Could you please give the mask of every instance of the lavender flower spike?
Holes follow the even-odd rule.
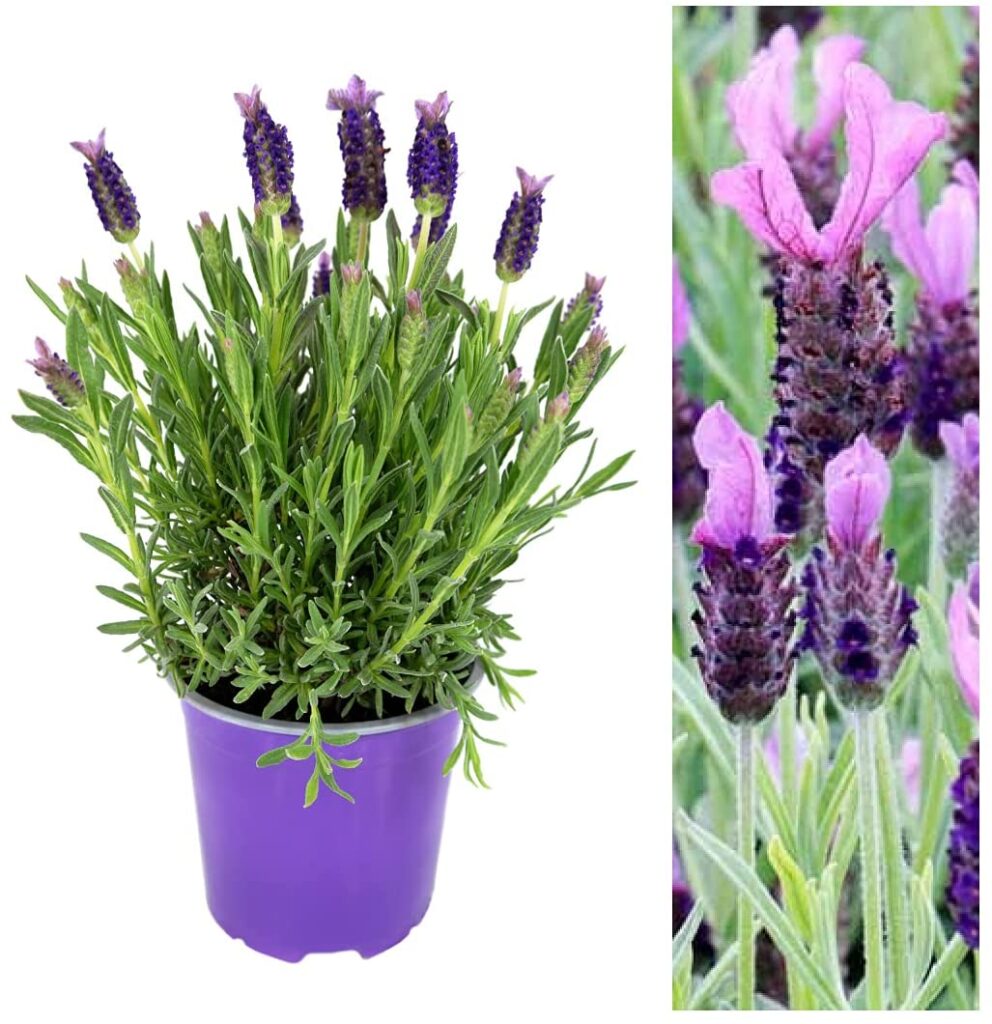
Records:
[[[360,220],[373,221],[383,213],[387,199],[387,190],[384,166],[385,155],[388,151],[384,146],[385,137],[375,106],[375,101],[383,93],[367,89],[365,81],[354,74],[345,89],[329,89],[327,108],[341,113],[338,129],[338,137],[345,170],[345,176],[342,189],[343,204],[352,216]]]
[[[952,577],[962,576],[969,563],[978,558],[980,517],[979,442],[979,417],[972,412],[964,416],[962,423],[942,422],[939,428],[939,437],[953,466],[953,477],[943,514],[941,529],[942,552],[945,564]]]
[[[433,103],[423,100],[416,101],[415,108],[419,118],[414,141],[409,154],[407,178],[418,215],[412,234],[415,241],[419,238],[423,214],[431,217],[429,242],[437,242],[447,228],[456,192],[458,169],[458,150],[454,133],[449,133],[445,121],[450,105],[446,92],[440,92]]]
[[[103,227],[120,243],[132,242],[139,233],[140,215],[137,208],[135,198],[112,154],[105,147],[105,130],[101,130],[96,140],[85,142],[71,142],[72,147],[84,155],[87,161],[85,168],[88,184]]]
[[[828,463],[825,476],[827,525],[826,546],[814,548],[803,576],[806,598],[800,613],[806,624],[800,646],[813,652],[841,701],[851,709],[878,707],[909,646],[917,640],[910,618],[917,605],[896,578],[897,565],[894,550],[883,551],[879,524],[890,489],[890,473],[884,456],[863,436]]]
[[[955,674],[965,701],[975,716],[979,715],[980,695],[979,593],[980,589],[979,565],[975,562],[969,569],[967,582],[960,582],[955,586],[948,604],[947,621],[952,662]]]
[[[515,281],[522,277],[531,264],[537,250],[544,198],[543,191],[552,176],[539,179],[526,173],[522,168],[518,167],[517,172],[520,183],[520,191],[515,193],[506,213],[494,253],[498,278],[506,282]]]
[[[245,120],[243,138],[245,145],[244,154],[252,182],[256,207],[265,216],[286,214],[290,210],[294,175],[293,170],[293,151],[285,126],[276,123],[261,100],[259,87],[255,85],[250,93],[235,93],[234,97]]]
[[[689,393],[684,385],[680,352],[688,338],[690,318],[690,306],[680,275],[677,260],[673,257],[672,303],[673,307],[672,419],[673,515],[676,520],[685,523],[692,521],[696,516],[704,498],[706,486],[706,476],[697,459],[692,439],[696,426],[703,411],[703,404]]]
[[[916,297],[916,315],[911,325],[908,352],[912,414],[911,435],[919,451],[935,459],[944,453],[938,429],[942,420],[960,420],[963,415],[979,408],[979,347],[977,310],[969,291],[976,256],[978,225],[978,199],[967,179],[966,164],[955,171],[958,178],[945,186],[939,204],[930,212],[925,227],[920,214],[919,190],[914,178],[909,180],[886,210],[881,223],[891,238],[893,251],[920,282]]]
[[[591,307],[592,315],[588,325],[593,326],[602,312],[603,306],[601,292],[606,280],[605,276],[598,278],[586,272],[584,287],[569,302],[562,317],[561,328],[563,332],[573,323],[580,314]]]
[[[320,254],[318,261],[318,265],[313,278],[313,289],[312,296],[316,298],[326,295],[330,292],[332,269],[330,252],[325,251]]]
[[[586,341],[577,351],[569,362],[569,371],[567,381],[567,390],[572,404],[577,405],[584,397],[594,382],[604,355],[609,348],[606,331],[602,325],[597,325],[590,332]]]
[[[707,691],[726,719],[733,723],[755,723],[765,718],[786,689],[794,653],[790,644],[795,618],[791,608],[795,592],[787,546],[789,537],[775,532],[772,515],[772,488],[757,442],[741,428],[720,402],[704,412],[695,430],[694,443],[701,465],[709,474],[704,514],[692,533],[692,540],[703,548],[701,568],[706,580],[695,585],[700,607],[693,616],[702,644],[693,648]]]
[[[48,389],[59,403],[69,409],[78,406],[84,401],[85,391],[82,381],[75,370],[40,338],[35,338],[36,359],[26,361],[34,367],[36,374],[44,380]]]
[[[979,868],[980,864],[979,741],[975,740],[961,761],[958,776],[950,789],[955,806],[949,840],[949,879],[947,889],[947,903],[958,934],[971,949],[979,949]]]

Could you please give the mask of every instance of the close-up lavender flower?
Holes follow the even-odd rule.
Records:
[[[105,144],[105,130],[101,130],[96,140],[71,143],[72,147],[84,155],[87,162],[85,166],[87,181],[103,227],[119,242],[126,243],[133,242],[139,233],[140,217],[134,196],[111,152],[107,151]]]
[[[603,304],[601,294],[606,278],[586,273],[583,288],[569,300],[562,317],[562,331],[566,330],[585,311],[591,309],[591,318],[588,326],[593,326],[602,312]]]
[[[74,408],[80,405],[86,396],[84,386],[77,372],[57,352],[53,352],[43,339],[35,338],[36,358],[27,361],[34,368],[36,374],[43,379],[48,389],[59,403],[68,408]]]
[[[446,119],[451,105],[446,92],[441,92],[433,102],[418,100],[415,104],[418,120],[414,142],[409,153],[407,177],[417,213],[417,217],[412,234],[414,241],[419,239],[424,217],[429,218],[428,240],[436,243],[447,229],[457,188],[458,166],[458,150],[455,134],[447,130]]]
[[[920,212],[919,188],[915,178],[910,178],[887,208],[881,223],[890,236],[894,253],[917,279],[916,315],[910,329],[908,357],[911,437],[921,452],[935,459],[944,453],[939,429],[942,421],[960,421],[965,414],[979,410],[979,353],[977,308],[971,296],[971,277],[977,249],[978,213],[977,193],[961,181],[967,179],[969,167],[958,167],[955,178],[944,189],[939,204],[932,209],[924,228]]]
[[[979,630],[980,578],[978,562],[969,567],[966,581],[962,580],[955,585],[948,604],[947,621],[952,665],[964,700],[970,710],[978,718],[980,702],[980,655]]]
[[[235,93],[234,98],[245,121],[243,130],[244,154],[251,179],[255,203],[264,216],[283,215],[290,210],[294,177],[293,168],[293,150],[285,126],[275,122],[261,98],[259,86],[254,86],[250,93]]]
[[[368,89],[364,80],[354,74],[344,89],[330,89],[326,107],[341,114],[337,130],[345,174],[342,189],[342,200],[344,208],[359,221],[370,222],[380,217],[386,207],[387,191],[385,172],[385,135],[375,108],[376,100],[383,94],[379,91]]]
[[[518,166],[517,173],[520,185],[507,210],[494,252],[497,274],[503,282],[517,281],[527,271],[537,251],[544,199],[543,192],[552,176],[541,178],[533,177]]]
[[[885,455],[891,455],[899,443],[906,417],[906,397],[900,355],[896,346],[889,279],[881,262],[865,263],[861,254],[865,234],[946,129],[946,118],[914,103],[895,102],[885,82],[865,64],[852,63],[843,72],[843,92],[848,168],[829,222],[819,230],[805,204],[789,164],[775,148],[754,149],[750,161],[712,176],[713,201],[733,207],[754,236],[780,254],[774,299],[778,356],[772,376],[777,410],[769,437],[777,482],[776,525],[785,532],[815,535],[822,520],[823,473],[827,461],[864,433]]]

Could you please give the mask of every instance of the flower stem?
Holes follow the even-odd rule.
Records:
[[[496,312],[492,325],[489,341],[491,347],[498,342],[502,327],[510,282],[504,280],[502,284]]]
[[[415,289],[418,283],[423,267],[424,258],[428,247],[431,227],[432,217],[429,213],[423,213],[421,217],[421,223],[416,250],[415,261],[411,273],[407,290],[409,291]]]
[[[144,260],[141,254],[136,247],[133,240],[128,242],[128,247],[135,265],[139,272],[144,270]]]
[[[946,458],[933,461],[930,477],[930,543],[928,564],[927,589],[938,608],[943,608],[947,583],[947,578],[943,555],[943,524],[948,476],[948,467]]]
[[[864,710],[857,710],[853,714],[855,735],[862,878],[862,912],[866,974],[866,1010],[880,1010],[884,1008],[884,952],[882,932],[880,841],[879,818],[872,713]]]
[[[369,222],[363,218],[358,221],[358,237],[355,261],[359,266],[364,266],[368,249],[369,231]]]
[[[754,869],[755,823],[755,789],[753,728],[748,722],[738,726],[737,795],[737,828],[738,852],[741,858],[750,869]],[[750,899],[740,890],[737,897],[738,987],[737,1010],[750,1010],[754,1008],[755,968],[754,945],[755,941],[753,911]]]

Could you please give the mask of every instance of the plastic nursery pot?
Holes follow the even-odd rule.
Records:
[[[325,731],[358,732],[358,741],[340,751],[342,756],[364,759],[358,767],[337,773],[342,787],[354,797],[354,805],[324,788],[312,807],[303,807],[304,791],[313,763],[287,760],[276,766],[257,768],[257,757],[303,732],[305,724],[266,720],[229,709],[195,692],[181,701],[188,737],[208,906],[223,931],[261,953],[294,962],[309,953],[353,950],[368,958],[400,942],[424,917],[432,896],[448,786],[442,767],[455,742],[459,723],[458,713],[435,706],[409,715],[346,726],[327,726]],[[482,675],[477,662],[467,684],[474,689]]]

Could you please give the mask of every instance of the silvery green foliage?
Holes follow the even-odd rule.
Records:
[[[512,313],[501,326],[485,301],[470,302],[461,276],[448,271],[457,232],[452,226],[427,252],[415,296],[407,297],[409,250],[391,214],[377,246],[389,256],[380,276],[355,262],[359,241],[340,218],[329,295],[308,296],[312,265],[323,245],[291,250],[268,218],[240,220],[248,262],[236,253],[227,220],[217,229],[207,216],[191,233],[204,281],[193,295],[202,318],[192,327],[179,326],[169,279],[149,253],[142,267],[119,263],[128,309],[86,275],[62,285],[66,309],[34,287],[65,328],[67,360],[85,384],[85,400],[73,409],[25,392],[21,426],[55,439],[99,479],[99,490],[122,540],[83,539],[108,556],[125,580],[99,590],[128,610],[126,619],[100,627],[106,633],[128,636],[183,693],[198,689],[223,702],[246,703],[268,716],[287,710],[310,723],[302,739],[265,757],[264,762],[315,757],[308,803],[323,783],[340,793],[333,769],[357,763],[330,757],[322,723],[402,712],[435,702],[457,709],[464,727],[448,768],[462,758],[466,776],[481,783],[479,723],[496,717],[463,685],[476,658],[508,706],[517,695],[502,661],[505,641],[515,638],[508,616],[491,606],[521,548],[585,498],[626,485],[614,482],[628,455],[563,487],[550,485],[547,475],[565,451],[591,434],[578,423],[586,402],[619,353],[604,351],[585,395],[562,412],[570,359],[588,329],[592,308],[562,325],[562,303]],[[519,388],[515,352],[525,326],[544,312],[545,326],[535,367]]]

